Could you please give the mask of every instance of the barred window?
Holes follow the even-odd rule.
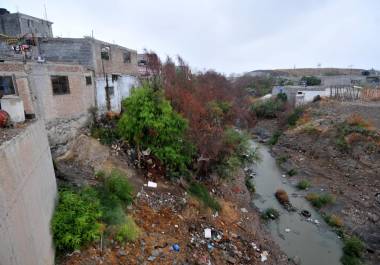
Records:
[[[69,85],[69,81],[67,76],[51,76],[52,85],[53,91],[53,95],[58,95],[69,94],[70,92]]]

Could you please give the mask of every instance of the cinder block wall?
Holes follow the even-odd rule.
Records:
[[[5,142],[0,145],[0,265],[50,265],[54,264],[54,252],[52,242],[52,237],[50,231],[50,222],[54,209],[57,192],[56,183],[52,160],[46,132],[42,121],[37,121],[31,124],[10,141]]]

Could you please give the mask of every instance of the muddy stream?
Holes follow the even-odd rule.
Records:
[[[280,216],[278,220],[273,220],[268,223],[268,228],[273,238],[284,252],[298,264],[307,265],[319,265],[326,264],[330,265],[341,264],[339,260],[342,254],[342,242],[323,220],[321,216],[317,213],[303,196],[296,196],[300,193],[295,187],[290,184],[288,177],[284,177],[275,160],[270,153],[267,146],[254,142],[253,145],[258,148],[261,160],[253,165],[252,168],[257,175],[253,178],[256,188],[256,194],[253,202],[256,207],[262,211],[268,208],[274,208],[280,212]],[[290,202],[297,210],[293,212],[286,211],[283,206],[279,204],[274,195],[275,191],[280,188],[284,189],[289,195]],[[308,210],[311,214],[310,218],[304,217],[299,213],[303,210]]]

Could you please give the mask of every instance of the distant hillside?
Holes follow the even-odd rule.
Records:
[[[313,75],[329,76],[338,75],[361,75],[361,72],[365,69],[359,69],[339,68],[298,68],[294,69],[285,69],[263,70],[257,70],[246,73],[252,76],[271,76],[275,77],[278,76],[299,77]]]

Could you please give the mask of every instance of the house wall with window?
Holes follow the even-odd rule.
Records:
[[[80,65],[48,63],[41,64],[29,62],[25,64],[16,62],[11,62],[7,63],[0,63],[0,82],[2,77],[11,77],[14,88],[14,95],[20,96],[24,103],[25,113],[34,114],[45,122],[50,144],[54,155],[62,154],[65,150],[65,145],[76,135],[80,128],[84,127],[87,123],[89,118],[89,108],[95,106],[95,83],[93,71],[89,70],[85,67]]]
[[[53,62],[61,62],[79,64],[94,70],[95,79],[94,84],[96,88],[96,98],[97,106],[101,112],[107,111],[106,92],[106,80],[105,76],[107,76],[110,95],[111,110],[119,112],[121,108],[120,100],[129,95],[130,89],[138,84],[138,78],[137,51],[113,44],[112,44],[88,37],[83,38],[61,38],[41,39],[39,42],[40,55],[48,61]]]
[[[14,62],[10,63],[0,63],[0,94],[5,95],[15,95],[20,96],[23,100],[24,107],[25,113],[30,114],[34,114],[35,112],[32,100],[32,95],[30,92],[28,80],[28,76],[25,70],[25,65],[20,62]],[[8,81],[11,80],[11,83]]]

